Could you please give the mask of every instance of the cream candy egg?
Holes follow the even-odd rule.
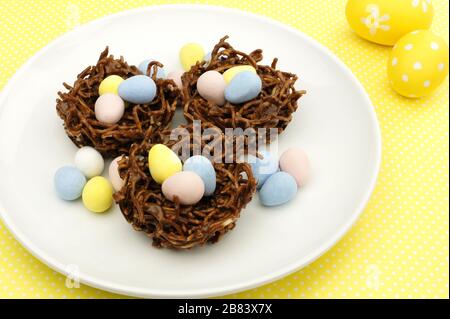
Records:
[[[291,148],[282,153],[279,160],[280,169],[285,172],[289,173],[296,181],[298,187],[304,186],[307,182],[310,175],[310,164],[309,159],[305,151],[297,148]]]
[[[193,172],[189,171],[183,171],[173,175],[166,179],[162,185],[162,191],[165,197],[170,201],[174,201],[176,195],[181,205],[193,205],[200,201],[204,194],[205,189],[204,184],[200,176]]]
[[[346,14],[347,20],[351,28],[361,37],[365,39],[379,44],[388,45],[394,45],[400,37],[412,31],[422,29],[427,29],[430,27],[434,13],[434,9],[430,0],[348,0],[346,8]]]
[[[104,167],[104,161],[102,155],[96,150],[92,147],[88,146],[84,146],[77,150],[75,157],[75,165],[87,178],[91,178],[102,174]]]
[[[388,75],[391,85],[396,92],[406,97],[413,98],[422,97],[430,94],[442,83],[448,74],[449,70],[448,66],[449,62],[449,48],[445,41],[428,30],[418,30],[410,33],[401,38],[394,47],[388,61]]]
[[[224,105],[225,101],[224,92],[227,85],[223,75],[216,71],[207,71],[198,78],[197,83],[197,89],[200,95],[205,99],[214,103],[218,105]]]
[[[178,71],[172,71],[167,75],[167,79],[173,80],[177,86],[181,89],[182,89],[182,82],[181,78],[184,72],[180,70],[176,70]]]
[[[109,174],[109,179],[115,191],[119,191],[122,187],[124,183],[123,179],[120,177],[118,169],[118,162],[122,159],[122,155],[114,159],[110,164],[108,172]]]
[[[117,94],[107,93],[100,96],[95,103],[94,112],[95,110],[95,116],[97,120],[103,123],[110,124],[114,124],[120,121],[124,113],[125,109],[125,103]]]

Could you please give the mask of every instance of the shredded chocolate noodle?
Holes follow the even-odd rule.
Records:
[[[117,124],[107,124],[99,122],[95,117],[94,108],[95,102],[99,95],[98,88],[102,80],[111,75],[118,75],[125,79],[142,73],[134,66],[128,65],[122,57],[115,59],[113,55],[108,55],[108,47],[101,54],[96,65],[87,67],[84,71],[79,74],[73,86],[63,83],[68,92],[58,92],[59,97],[56,104],[57,113],[64,122],[65,132],[77,147],[91,146],[107,157],[113,157],[127,153],[132,143],[141,141],[145,135],[150,136],[167,128],[171,122],[177,105],[181,102],[180,91],[172,80],[166,80],[156,79],[156,67],[162,67],[162,63],[151,62],[146,73],[149,74],[151,68],[154,67],[153,78],[157,86],[157,96],[150,104],[138,105],[127,103],[124,115]]]
[[[227,128],[252,128],[256,130],[260,128],[278,128],[278,135],[286,128],[298,106],[297,101],[306,91],[302,90],[298,91],[293,87],[298,78],[295,74],[276,70],[277,60],[275,58],[270,66],[256,64],[262,60],[262,50],[258,49],[248,54],[236,50],[227,42],[228,36],[224,36],[214,48],[211,54],[211,61],[198,63],[182,76],[183,85],[184,115],[188,121],[199,120],[210,122],[223,130]],[[202,98],[199,94],[196,87],[198,78],[206,71],[215,70],[222,73],[228,69],[238,65],[250,65],[255,68],[262,81],[262,91],[256,98],[243,104],[235,105],[228,102],[223,106],[219,106]],[[270,143],[270,130],[266,130],[266,141]]]
[[[119,161],[119,172],[125,183],[121,190],[114,195],[115,200],[119,205],[122,212],[127,221],[131,223],[135,230],[142,231],[152,238],[154,246],[179,249],[186,249],[218,241],[222,235],[234,228],[241,211],[251,199],[256,189],[256,183],[250,167],[247,163],[238,163],[234,159],[231,164],[223,162],[224,154],[215,155],[212,149],[213,142],[225,144],[225,136],[220,129],[208,123],[202,123],[202,129],[211,128],[219,138],[212,141],[204,139],[200,141],[193,141],[193,125],[180,126],[181,129],[186,128],[190,134],[177,140],[170,140],[168,131],[161,133],[157,139],[144,138],[142,144],[134,144],[131,148],[128,156]],[[181,145],[187,146],[192,151],[195,146],[201,145],[204,155],[214,158],[213,164],[217,177],[217,184],[215,192],[212,196],[204,197],[196,205],[180,205],[178,201],[173,202],[166,199],[162,193],[161,186],[154,181],[150,174],[148,164],[148,151],[157,140],[170,147],[180,155],[182,149]],[[220,163],[216,163],[219,159],[223,159]]]

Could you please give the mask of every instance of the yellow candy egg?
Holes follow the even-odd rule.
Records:
[[[171,149],[166,146],[162,144],[156,144],[149,150],[148,161],[150,173],[152,177],[158,184],[162,184],[165,180],[174,174],[182,170],[182,163],[178,156]]]
[[[245,71],[250,71],[256,74],[256,71],[254,67],[249,65],[239,65],[241,66],[236,66],[229,69],[223,73],[223,76],[226,82],[226,83],[230,83],[233,78],[239,73]]]
[[[449,48],[445,41],[428,30],[418,30],[410,33],[401,38],[394,47],[391,53],[388,63],[388,76],[391,84],[395,91],[404,96],[412,98],[421,97],[428,95],[442,83],[448,74],[449,70]]]
[[[125,80],[119,76],[115,75],[112,75],[107,77],[100,83],[99,90],[99,95],[102,95],[107,93],[118,94],[118,88],[120,84]]]
[[[202,61],[205,55],[205,54],[204,50],[202,46],[196,43],[190,43],[183,46],[180,51],[180,59],[183,69],[187,71],[188,70],[198,62]]]
[[[113,200],[113,189],[111,185],[107,179],[101,176],[96,176],[89,180],[86,184],[83,190],[82,195],[82,199],[83,203],[87,209],[93,212],[99,213],[104,212],[110,208],[112,204]]]
[[[394,45],[400,37],[412,31],[420,29],[428,29],[431,24],[434,12],[431,0],[348,0],[346,8],[346,14],[347,20],[351,28],[361,37],[365,39],[379,44],[388,45]]]

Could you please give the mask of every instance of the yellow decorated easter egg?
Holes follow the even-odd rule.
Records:
[[[412,31],[422,29],[428,29],[431,24],[434,12],[431,0],[348,0],[346,8],[346,14],[347,20],[350,26],[360,37],[373,42],[384,45],[393,45],[404,35]]]
[[[100,83],[99,88],[99,95],[102,95],[107,93],[118,94],[118,88],[120,84],[124,81],[124,79],[117,75],[111,75],[107,77]]]
[[[156,144],[149,150],[148,161],[150,173],[152,177],[158,184],[162,184],[166,179],[182,170],[182,163],[178,156],[171,149],[166,146],[162,144]]]
[[[82,199],[83,203],[87,209],[93,212],[100,213],[104,212],[110,208],[112,204],[113,200],[113,189],[111,185],[107,179],[101,176],[96,176],[89,180],[86,184],[83,190],[82,195]]]
[[[188,70],[198,62],[203,61],[205,54],[203,47],[199,44],[195,43],[190,43],[185,45],[181,48],[179,56],[180,56],[180,61],[184,70]]]
[[[442,83],[448,74],[449,70],[449,48],[445,41],[440,37],[427,30],[418,30],[410,33],[401,38],[395,45],[391,53],[388,63],[388,75],[391,85],[395,91],[404,96],[412,98],[421,97],[428,95]]]
[[[223,77],[224,77],[226,83],[230,83],[233,78],[239,73],[245,71],[250,71],[256,74],[256,71],[254,67],[250,65],[238,65],[240,66],[236,66],[232,67],[223,73]]]

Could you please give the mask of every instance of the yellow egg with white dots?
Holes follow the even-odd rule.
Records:
[[[396,43],[391,53],[388,63],[388,75],[391,85],[396,92],[406,97],[414,98],[426,96],[433,92],[444,80],[448,74],[449,70],[449,48],[445,41],[440,37],[427,30],[418,30],[407,34]]]
[[[346,8],[346,14],[347,20],[351,28],[361,37],[365,39],[379,44],[392,46],[404,35],[412,31],[422,29],[427,29],[430,27],[434,13],[433,5],[430,0],[348,0]]]

